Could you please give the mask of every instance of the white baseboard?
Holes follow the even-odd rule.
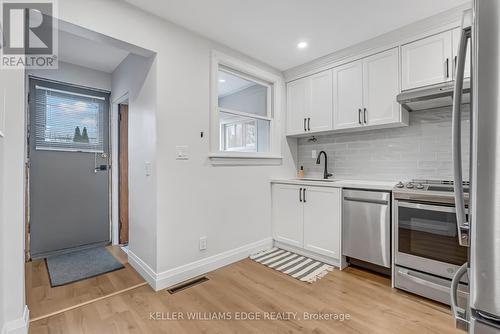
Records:
[[[27,306],[25,306],[22,318],[17,319],[6,323],[3,327],[1,333],[4,334],[28,334],[29,326],[29,310]]]
[[[268,238],[249,244],[224,252],[193,262],[174,268],[156,274],[147,264],[138,257],[129,249],[128,256],[129,262],[134,269],[136,269],[155,291],[167,288],[182,282],[204,274],[230,264],[241,260],[252,254],[271,248],[273,244],[272,238]]]
[[[159,273],[157,278],[156,291],[172,286],[195,277],[217,269],[235,262],[242,260],[250,255],[270,248],[273,246],[273,242],[272,238],[268,238],[215,255],[181,266]]]
[[[131,266],[145,279],[152,288],[156,291],[156,285],[157,275],[155,271],[146,263],[136,255],[128,248],[127,256],[128,254],[128,261]]]

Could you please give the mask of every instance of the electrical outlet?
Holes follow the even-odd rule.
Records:
[[[314,159],[318,158],[317,157],[317,151],[316,150],[312,150],[312,155],[310,156]]]
[[[200,237],[199,242],[199,250],[206,250],[207,248],[207,238],[205,235],[204,237]]]

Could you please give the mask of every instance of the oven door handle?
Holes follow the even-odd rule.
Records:
[[[426,210],[443,212],[450,213],[456,213],[456,211],[455,207],[442,206],[436,205],[432,205],[417,203],[407,202],[397,201],[397,207],[401,207]],[[466,213],[467,215],[468,211],[466,208]]]
[[[444,292],[448,294],[450,293],[450,288],[436,283],[431,282],[421,278],[411,275],[407,269],[398,268],[398,274],[406,279],[418,284],[434,289]]]

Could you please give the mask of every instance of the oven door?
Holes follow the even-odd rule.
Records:
[[[454,207],[395,200],[395,239],[396,243],[395,262],[398,265],[447,278],[452,279],[455,272],[461,265],[468,261],[468,248],[460,246],[457,234],[455,209]]]

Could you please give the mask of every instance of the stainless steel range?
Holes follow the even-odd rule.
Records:
[[[420,180],[413,180],[406,183],[399,182],[393,191],[394,203],[394,224],[395,266],[394,281],[395,287],[433,299],[443,303],[450,304],[450,293],[451,281],[455,273],[468,259],[468,248],[460,245],[457,235],[457,224],[452,181]],[[466,301],[467,282],[464,278],[459,289],[462,301]],[[465,199],[468,204],[468,183],[464,181]],[[463,237],[467,238],[468,234],[463,232]]]

